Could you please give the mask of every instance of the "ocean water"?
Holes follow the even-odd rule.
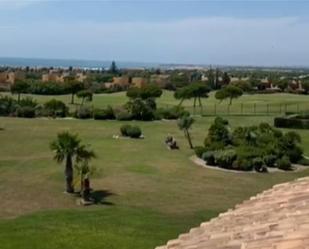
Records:
[[[27,58],[10,58],[0,57],[0,66],[23,67],[29,66],[30,67],[62,67],[66,68],[72,66],[72,67],[87,68],[107,68],[111,65],[111,61],[87,60],[65,59],[49,59]],[[121,62],[116,61],[116,65],[120,68],[154,68],[160,65],[157,63],[153,63],[131,62]]]

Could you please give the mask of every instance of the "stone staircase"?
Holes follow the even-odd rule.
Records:
[[[238,205],[233,209],[221,214],[217,217],[212,219],[208,222],[202,223],[198,228],[192,228],[187,234],[181,234],[176,240],[171,240],[164,246],[157,247],[156,249],[309,249],[309,177],[305,177],[291,182],[276,185],[272,188],[249,199]]]

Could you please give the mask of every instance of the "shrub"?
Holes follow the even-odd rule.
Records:
[[[156,115],[160,117],[160,119],[164,119],[171,120],[177,119],[186,114],[187,113],[189,112],[185,111],[183,107],[179,107],[175,106],[177,107],[167,108],[161,108],[156,111]]]
[[[263,157],[264,161],[264,162],[267,167],[274,167],[276,162],[277,157],[274,155],[267,155]]]
[[[250,160],[246,158],[237,158],[233,163],[232,167],[234,168],[232,169],[246,171],[251,171],[253,169],[253,165],[252,160]]]
[[[142,134],[141,130],[138,126],[124,125],[122,127],[121,125],[120,131],[122,136],[127,136],[133,138],[140,138]]]
[[[137,99],[130,100],[130,101],[126,103],[125,107],[132,116],[133,119],[140,120],[148,121],[154,119],[154,111],[152,108],[150,103],[147,104],[144,100],[140,98],[135,98]]]
[[[264,166],[264,162],[262,158],[258,157],[256,159],[255,157],[252,161],[252,165],[255,170],[255,171],[260,172],[266,172],[267,170],[268,169]]]
[[[234,161],[235,161],[237,156],[235,150],[231,149],[227,150],[217,151],[215,154],[215,158],[216,164],[220,167],[228,169],[231,169]]]
[[[125,109],[119,109],[115,112],[115,116],[117,120],[122,121],[128,121],[133,119],[132,115]]]
[[[7,116],[12,114],[15,113],[18,106],[17,101],[11,97],[5,96],[0,96],[0,116]]]
[[[309,166],[309,159],[307,158],[303,158],[297,162],[302,165]]]
[[[141,129],[137,126],[130,126],[132,127],[128,128],[127,132],[129,137],[134,138],[140,138],[142,134],[142,133]]]
[[[216,118],[215,121],[210,127],[208,131],[208,135],[205,140],[204,145],[205,143],[205,147],[213,149],[213,144],[223,144],[223,146],[229,145],[231,142],[231,135],[225,122],[224,119],[218,118]]]
[[[304,129],[309,129],[309,119],[304,119],[296,117],[298,116],[293,115],[292,116],[282,117],[278,117],[274,119],[274,126],[280,128],[287,128]]]
[[[296,146],[292,148],[290,148],[290,149],[286,151],[286,154],[289,158],[292,163],[296,163],[300,161],[302,158],[303,151],[300,147]]]
[[[208,152],[204,152],[202,156],[202,158],[206,163],[207,165],[212,166],[216,166],[215,156],[215,152],[213,151],[206,151]]]
[[[99,120],[104,120],[111,119],[109,120],[115,119],[115,117],[114,112],[111,106],[106,107],[108,108],[102,109],[95,109],[94,112],[94,119]]]
[[[207,152],[206,151],[206,148],[202,146],[196,146],[194,149],[195,153],[197,157],[202,158],[203,153]]]
[[[17,117],[30,118],[34,118],[36,115],[36,111],[34,107],[28,106],[20,106],[22,107],[18,107],[16,114],[17,114]]]
[[[31,97],[24,97],[26,98],[22,98],[18,104],[19,106],[23,107],[27,106],[28,107],[32,107],[34,108],[38,106],[38,104],[36,100]]]
[[[291,163],[288,157],[286,156],[283,157],[277,160],[276,164],[279,169],[284,170],[291,170],[292,168]]]
[[[122,125],[120,128],[120,131],[122,136],[128,136],[128,131],[127,133],[128,129],[132,126],[131,125],[125,124],[126,125]]]
[[[84,119],[89,119],[93,117],[93,112],[91,108],[87,107],[80,107],[76,112],[75,116],[77,117],[75,118]]]
[[[51,99],[43,105],[43,107],[42,114],[45,116],[60,117],[64,117],[66,116],[68,112],[68,108],[65,104],[64,102],[55,99]]]

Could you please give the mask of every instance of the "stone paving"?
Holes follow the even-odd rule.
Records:
[[[309,249],[309,177],[305,177],[291,182],[276,185],[271,189],[265,191],[236,206],[235,209],[223,213],[207,222],[201,224],[199,227],[193,228],[188,233],[179,235],[177,239],[168,241],[166,245],[155,248],[158,249]]]

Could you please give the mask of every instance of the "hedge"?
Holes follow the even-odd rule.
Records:
[[[306,119],[306,116],[296,115],[298,116],[292,115],[291,116],[281,117],[276,117],[274,120],[274,126],[278,128],[288,128],[305,129],[309,129],[309,118]]]

